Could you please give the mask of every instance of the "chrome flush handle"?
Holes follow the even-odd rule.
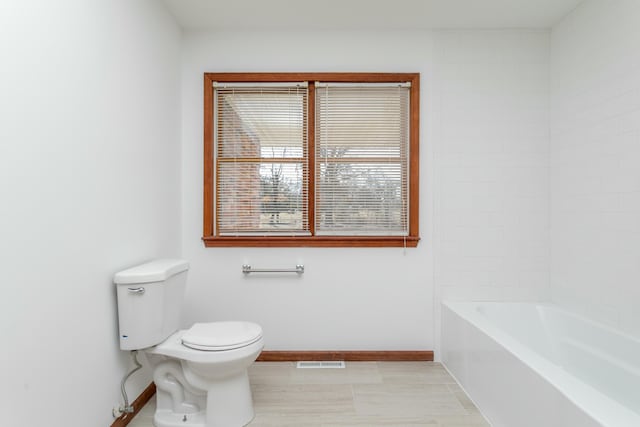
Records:
[[[128,288],[128,289],[130,293],[139,294],[141,295],[145,293],[145,288],[143,287],[138,287],[136,288]]]

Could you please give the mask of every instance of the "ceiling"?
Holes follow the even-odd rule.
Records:
[[[319,1],[301,0],[163,0],[180,25],[187,30],[282,30],[301,29],[324,30],[364,30],[369,29],[384,30],[441,29],[447,28],[458,29],[472,28],[477,29],[502,28],[550,28],[584,0],[323,0]]]

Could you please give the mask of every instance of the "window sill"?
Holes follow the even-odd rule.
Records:
[[[420,238],[412,236],[402,237],[395,236],[391,237],[381,236],[322,236],[308,237],[304,236],[296,237],[286,237],[282,236],[268,237],[253,236],[231,237],[220,237],[206,236],[202,238],[205,247],[406,247],[417,247]]]

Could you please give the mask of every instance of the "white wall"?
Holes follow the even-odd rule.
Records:
[[[548,296],[548,62],[548,33],[544,31],[445,31],[437,33],[437,85],[439,90],[435,146],[435,166],[437,170],[436,236],[437,240],[436,279],[443,299],[504,300],[539,300]]]
[[[548,143],[548,38],[547,32],[515,31],[425,32],[321,32],[188,33],[183,40],[183,255],[192,262],[187,299],[187,321],[247,318],[263,324],[268,350],[410,349],[436,349],[439,313],[434,294],[455,298],[541,299],[548,291],[547,181]],[[202,74],[207,71],[396,71],[421,73],[421,241],[417,249],[353,249],[302,249],[204,248],[200,240],[202,211]],[[307,270],[302,278],[287,276],[276,278],[242,277],[242,263],[268,267],[304,264]],[[434,202],[440,206],[434,217]]]
[[[551,86],[552,90],[551,127],[551,279],[553,300],[634,334],[640,335],[640,285],[640,156],[640,2],[633,0],[588,0],[553,29],[551,36]]]
[[[119,381],[131,365],[127,353],[118,350],[115,292],[112,277],[116,271],[152,257],[180,254],[179,46],[180,31],[157,1],[93,0],[36,1],[1,3],[0,7],[0,240],[3,294],[0,303],[1,342],[0,362],[2,426],[105,426],[112,423],[111,408],[120,401]],[[134,399],[151,380],[148,374],[136,374],[128,393]]]
[[[430,147],[425,143],[421,152],[422,167],[420,212],[422,241],[417,249],[374,248],[362,249],[292,248],[204,248],[202,242],[202,114],[203,72],[210,71],[355,71],[421,72],[425,87],[422,92],[424,111],[430,111],[431,38],[423,33],[332,33],[220,32],[185,34],[183,48],[183,254],[191,263],[187,300],[187,322],[236,318],[256,321],[264,327],[267,350],[352,350],[433,349],[432,310],[433,281],[432,276],[431,212]],[[305,265],[305,274],[299,278],[292,274],[276,277],[242,276],[242,263],[265,267],[293,267],[297,262]],[[422,113],[422,135],[425,142],[430,139],[429,115]]]

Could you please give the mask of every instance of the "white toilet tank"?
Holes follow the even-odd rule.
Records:
[[[114,278],[117,290],[117,297],[119,324],[119,333],[120,349],[125,350],[134,350],[147,348],[159,344],[180,327],[181,314],[186,283],[187,272],[189,265],[187,261],[176,259],[157,259],[117,273]]]

